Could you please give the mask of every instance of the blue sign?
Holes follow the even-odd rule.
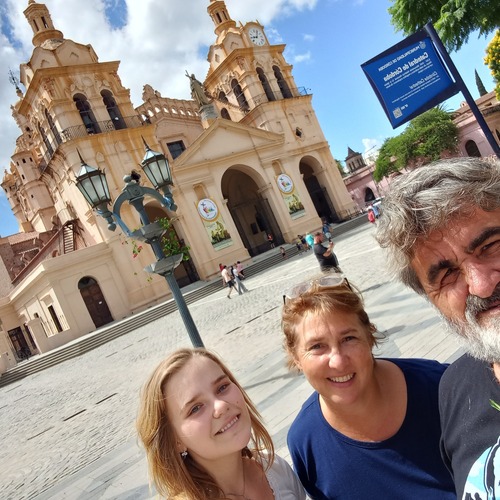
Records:
[[[456,94],[459,90],[441,59],[431,39],[425,30],[414,34],[363,64],[361,66],[374,90],[393,128],[397,127],[452,96]]]

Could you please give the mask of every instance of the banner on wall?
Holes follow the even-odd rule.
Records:
[[[216,203],[212,199],[207,198],[199,201],[197,205],[197,209],[214,250],[217,251],[232,245],[233,241],[229,233],[226,228],[225,223],[220,213]]]
[[[280,174],[276,179],[277,184],[289,213],[289,214],[292,219],[296,219],[301,217],[305,215],[305,210],[303,204],[301,203],[299,195],[295,188],[294,184],[291,178],[286,174]]]

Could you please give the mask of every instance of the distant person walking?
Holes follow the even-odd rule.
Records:
[[[307,233],[305,237],[305,242],[306,240],[307,245],[309,248],[313,248],[314,244],[314,238],[311,233]]]
[[[243,295],[241,294],[249,291],[242,282],[239,276],[239,274],[236,266],[235,264],[232,268],[233,279],[235,284],[235,288],[239,295]]]
[[[268,233],[267,238],[268,242],[270,243],[270,247],[271,249],[275,248],[274,239],[272,233]]]
[[[233,280],[227,268],[228,267],[224,265],[222,270],[221,273],[223,280],[226,286],[229,290],[227,296],[229,299],[235,285]]]
[[[240,261],[237,261],[236,266],[236,268],[238,272],[239,277],[241,280],[245,279],[244,271],[243,270],[243,266]]]
[[[324,236],[322,232],[317,232],[314,238],[314,242],[313,251],[319,263],[321,271],[326,272],[333,272],[331,271],[341,272],[337,258],[333,251],[334,243],[330,240],[328,247],[323,246]]]
[[[283,259],[287,259],[286,251],[284,247],[282,246],[281,245],[280,250],[281,254]]]
[[[375,213],[373,209],[369,208],[368,210],[368,214],[367,214],[369,222],[376,225],[376,217]]]

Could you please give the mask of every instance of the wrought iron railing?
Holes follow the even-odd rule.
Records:
[[[248,108],[240,105],[240,109],[245,112],[248,112],[252,109],[264,103],[298,97],[308,95],[310,94],[310,89],[306,89],[305,87],[294,88],[288,89],[288,92],[279,92],[269,91],[254,97],[250,99],[246,99],[248,104]]]
[[[228,101],[219,99],[218,96],[212,96],[212,98],[228,108],[238,108],[245,113],[247,113],[252,109],[264,103],[308,95],[310,95],[310,89],[306,89],[305,87],[290,88],[288,92],[278,92],[270,91],[260,94],[254,98],[248,99],[242,94],[235,96],[237,100],[243,95],[248,106],[238,101],[238,104],[236,105]],[[284,94],[289,94],[285,98]]]
[[[91,123],[87,125],[80,125],[69,127],[59,132],[59,140],[55,140],[45,143],[45,151],[39,165],[39,169],[43,172],[56,152],[60,144],[72,140],[96,134],[112,132],[118,130],[129,128],[136,128],[145,124],[143,120],[135,114],[134,116],[124,117],[113,120],[108,120]]]

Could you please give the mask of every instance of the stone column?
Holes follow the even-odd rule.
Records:
[[[26,323],[29,328],[38,350],[40,354],[45,352],[50,351],[51,348],[46,334],[44,329],[42,325],[42,320],[39,318],[34,318]]]

